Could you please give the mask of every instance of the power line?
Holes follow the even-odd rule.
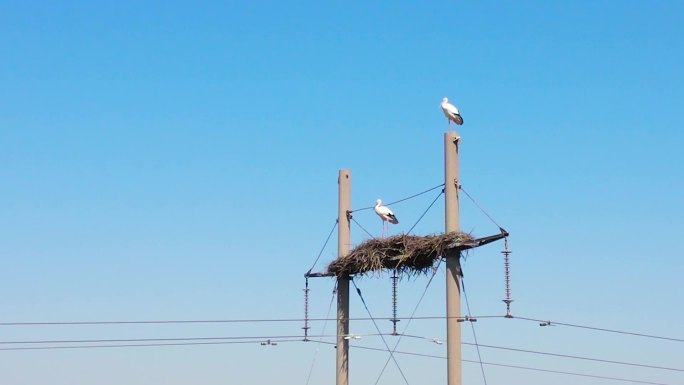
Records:
[[[583,373],[564,371],[547,369],[531,367],[515,365],[504,364],[492,362],[481,362],[485,365],[495,366],[518,369],[543,372],[590,378],[594,378],[598,379],[636,383],[652,385],[671,385],[666,383],[628,379],[608,376],[602,376]],[[440,359],[448,359],[444,356],[431,355],[411,352],[395,351],[395,353],[400,354]],[[353,348],[385,352],[385,349],[359,346],[352,346]],[[480,364],[480,361],[462,359],[462,362]],[[331,345],[335,343],[327,343]]]
[[[486,348],[504,350],[517,352],[534,354],[557,357],[566,358],[589,361],[606,363],[629,366],[646,368],[680,372],[684,372],[684,369],[678,368],[673,368],[628,362],[626,362],[580,356],[546,352],[531,350],[498,346],[473,343],[461,342],[465,345],[471,345]]]
[[[484,214],[486,216],[500,229],[503,230],[503,228],[485,211],[474,199],[465,189],[463,189],[462,185],[459,184],[458,188],[466,194],[466,195]]]
[[[156,338],[135,338],[113,339],[90,339],[68,340],[34,340],[0,341],[0,345],[21,345],[44,344],[65,344],[106,343],[150,342],[175,341],[209,341],[252,340],[257,340],[261,341],[266,340],[287,339],[298,338],[301,342],[301,336],[295,335],[286,335],[282,336],[233,336],[211,337],[178,337]],[[320,335],[315,337],[334,337],[334,335]]]
[[[423,300],[431,283],[433,280],[442,262],[441,258],[438,263],[428,281],[423,292],[415,306],[404,328],[405,333],[414,318],[414,316]],[[378,384],[387,367],[391,358],[390,356],[386,361],[374,385]],[[401,341],[403,334],[400,334],[391,352],[395,352],[398,346]]]
[[[411,233],[411,232],[418,224],[423,218],[434,204],[444,192],[443,188],[441,191],[435,198],[421,215],[415,223],[407,232],[407,234]]]
[[[0,345],[22,345],[45,344],[60,344],[97,343],[116,343],[139,342],[185,341],[223,341],[256,340],[261,341],[266,340],[289,339],[298,338],[299,341],[304,341],[301,335],[266,335],[264,336],[222,336],[200,337],[182,337],[138,338],[104,339],[84,339],[62,340],[20,340],[0,341]],[[350,334],[349,336],[369,337],[372,336],[387,336],[393,334],[383,333],[368,333],[364,334]],[[321,334],[319,335],[310,335],[311,338],[334,338],[337,334]]]
[[[2,341],[0,341],[0,345],[27,345],[50,344],[85,344],[122,343],[113,346],[119,347],[124,346],[163,346],[168,344],[158,344],[156,343],[173,341],[177,343],[168,343],[172,346],[187,344],[244,343],[262,342],[266,340],[278,341],[285,340],[302,341],[301,336],[286,336],[235,336],[213,337],[186,337],[152,338],[106,339],[56,340]],[[547,352],[525,349],[465,342],[461,344],[466,345],[525,353],[542,355],[613,364],[662,370],[684,372],[684,369],[659,366],[590,357]],[[73,348],[70,346],[49,346],[45,347],[18,348],[18,347],[0,348],[0,350],[12,350]],[[431,338],[406,334],[399,334],[399,337],[405,337],[429,340],[434,341]],[[323,338],[332,338],[337,336],[322,334],[310,337],[321,339],[320,344]],[[131,342],[148,342],[152,344],[121,345]],[[373,334],[354,335],[363,336],[378,336],[391,335],[379,333]],[[96,347],[107,347],[111,345],[85,345]],[[392,352],[396,351],[396,345]]]
[[[516,352],[526,353],[550,356],[556,357],[573,359],[597,362],[645,368],[670,371],[684,372],[684,369],[651,365],[613,360],[603,359],[592,357],[580,356],[556,353],[545,352],[526,349],[514,348],[494,345],[480,344],[477,342],[461,342],[462,345],[474,346],[478,348],[484,348],[504,350]],[[438,342],[442,339],[406,334],[401,334],[399,336],[424,340],[432,342]]]
[[[38,346],[19,346],[1,347],[0,351],[76,349],[99,348],[148,347],[211,345],[248,344],[262,343],[260,344],[270,344],[284,342],[302,342],[301,336],[249,336],[239,337],[233,336],[231,337],[187,337],[165,338],[115,339],[66,340],[4,341],[0,341],[1,345],[80,344],[80,345]],[[620,361],[578,356],[491,345],[478,344],[479,347],[550,356],[622,365],[670,371],[684,372],[684,369],[674,368]],[[462,360],[466,362],[478,363],[484,365],[502,366],[522,369],[535,370],[597,378],[618,380],[648,384],[659,384],[652,382],[638,381],[576,373],[485,362],[481,360],[477,361]],[[398,354],[406,354],[445,359],[446,357],[399,351],[395,348],[390,352]],[[335,343],[323,341],[323,338],[333,338],[337,335],[328,335],[322,334],[311,338],[320,338],[318,344],[335,344]],[[412,335],[400,334],[400,336],[430,340],[430,338]],[[366,334],[358,336],[376,336],[391,335],[379,333],[377,334]],[[370,350],[387,351],[386,349],[372,348],[365,348]],[[465,345],[477,345],[473,343],[461,342]]]
[[[380,334],[382,340],[386,348],[389,353],[391,358],[395,363],[399,372],[407,385],[409,385],[408,381],[403,372],[393,353],[383,336]],[[356,284],[353,278],[349,279],[353,284],[366,310],[371,318],[372,320],[372,316],[368,307],[362,295],[361,291]],[[373,323],[377,329],[378,333],[381,333],[380,329],[377,324],[377,323],[373,318]]]
[[[485,376],[485,371],[480,350],[480,346],[478,342],[475,330],[474,322],[470,322],[474,340],[477,352],[479,362],[480,362],[481,371],[483,378],[484,384],[487,385],[486,374]],[[469,315],[471,312],[467,294],[464,282],[463,277],[461,279],[461,283],[463,290],[467,310]]]
[[[419,196],[444,186],[444,183],[438,185],[421,192],[412,195],[386,204],[386,206],[388,206],[408,200]],[[351,210],[350,213],[371,209],[375,206],[367,206],[369,207],[358,208],[360,209]]]
[[[0,351],[36,350],[49,350],[72,349],[106,348],[121,348],[144,347],[158,347],[181,346],[212,345],[250,344],[254,344],[273,345],[278,343],[293,342],[301,342],[301,339],[261,339],[257,340],[229,341],[195,342],[150,343],[142,344],[119,344],[97,345],[76,345],[62,346],[16,347],[0,348]]]
[[[308,271],[310,273],[320,258],[328,243],[334,231],[338,224],[338,220],[336,219],[334,224],[329,233],[323,245],[314,262],[311,267]]]
[[[435,198],[420,216],[418,219],[413,225],[406,233],[406,234],[410,234],[412,231],[414,229],[427,213],[430,209],[444,192],[443,188],[442,190]],[[349,218],[357,225],[368,235],[372,238],[375,238],[370,232],[363,227],[360,223],[356,221],[352,215],[349,215]],[[429,190],[430,191],[433,189]]]
[[[318,341],[312,362],[307,376],[306,385],[308,385],[310,381],[316,361],[318,356],[319,348],[322,342],[322,338],[318,340]],[[329,305],[328,310],[326,314],[327,319],[331,311],[333,302],[337,291],[337,283],[336,281],[332,294]],[[323,325],[321,333],[324,335],[327,324],[327,320]]]
[[[608,380],[628,382],[635,383],[655,385],[670,385],[665,383],[646,381],[635,380],[615,377],[594,375],[582,373],[554,370],[530,367],[514,365],[503,364],[487,362],[482,363],[487,365],[520,369],[543,372],[575,376]],[[464,362],[478,363],[477,361],[467,360],[461,360]]]
[[[59,326],[70,326],[93,325],[107,326],[108,325],[144,325],[167,324],[209,324],[232,323],[261,323],[302,322],[306,319],[300,318],[272,318],[268,319],[217,319],[195,320],[132,320],[110,321],[51,321],[17,322],[0,322],[0,327]],[[554,325],[578,328],[590,330],[664,340],[676,342],[684,342],[684,339],[679,338],[641,333],[562,322],[550,320],[515,316],[511,318],[527,321],[531,321],[550,325]],[[449,318],[445,316],[425,316],[413,317],[407,318],[405,317],[397,319],[426,320],[443,320]],[[348,319],[352,321],[391,320],[393,317],[357,317]],[[478,315],[470,317],[479,319],[496,318],[507,318],[503,315]],[[309,318],[309,322],[336,321],[336,318]]]
[[[444,186],[444,183],[442,183],[438,185],[426,190],[421,192],[402,199],[388,203],[387,204],[388,206],[391,205],[405,201],[421,195],[427,193],[436,189]]]
[[[349,215],[349,219],[352,221],[363,230],[366,234],[372,238],[375,238],[370,232],[363,227],[360,223],[356,221],[352,215]]]
[[[301,322],[305,320],[304,318],[272,318],[268,319],[220,319],[198,320],[133,320],[111,321],[51,321],[19,322],[0,322],[0,326],[67,326],[90,325],[107,325],[156,324],[181,324],[222,323],[257,323],[280,322]],[[420,320],[440,320],[448,318],[444,316],[418,316],[411,319]],[[317,322],[318,321],[336,321],[338,318],[309,318],[309,321]],[[370,321],[372,319],[368,317],[357,317],[348,319],[351,321]],[[504,318],[504,316],[496,315],[489,315],[485,316],[477,316],[477,318]],[[394,317],[374,317],[373,319],[380,320],[389,320]]]
[[[407,355],[439,359],[446,359],[446,357],[442,356],[411,352],[401,351],[394,350],[393,353],[403,355]],[[358,349],[369,350],[374,351],[387,352],[386,349],[369,347],[363,346],[357,346],[351,345],[349,346]],[[322,342],[322,344],[335,345],[335,343],[329,342]]]
[[[545,320],[515,316],[512,318],[528,321],[540,322],[540,325],[547,326],[553,325],[571,327],[584,329],[605,332],[627,335],[649,338],[672,341],[677,342],[684,342],[684,339],[640,333],[624,331],[612,329],[567,323]]]

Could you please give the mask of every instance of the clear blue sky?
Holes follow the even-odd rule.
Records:
[[[311,267],[336,217],[338,168],[352,172],[352,207],[370,206],[377,197],[393,201],[442,183],[442,133],[448,128],[438,104],[447,95],[462,112],[461,178],[464,188],[511,234],[513,315],[682,339],[682,252],[684,177],[684,139],[681,116],[684,93],[684,4],[678,1],[356,2],[61,2],[1,2],[0,8],[0,322],[271,319],[303,318],[303,274]],[[334,382],[334,350],[327,344],[284,342],[268,348],[257,343],[198,346],[0,351],[0,384],[161,384],[304,384],[313,362],[311,384]],[[483,318],[474,326],[481,344],[683,369],[684,343],[559,326],[542,328],[532,321]],[[0,326],[0,348],[36,346],[3,343],[13,341],[301,335],[301,322],[256,324]],[[482,348],[482,361],[669,384],[684,383],[683,372],[564,359]],[[503,315],[503,268],[499,242],[471,252],[463,267],[472,315]],[[485,365],[487,383],[568,384],[625,383]],[[396,357],[410,383],[445,383],[445,360],[405,355]],[[376,351],[352,350],[350,383],[374,383],[388,354]],[[358,281],[374,317],[390,317],[390,288],[388,276]],[[480,237],[498,230],[468,199],[461,198],[461,228]],[[431,193],[392,207],[401,221],[391,232],[408,231],[436,195]],[[437,317],[444,314],[444,274],[440,270],[416,314]],[[311,281],[311,316],[325,318],[334,283],[327,278]],[[422,278],[400,282],[399,316],[409,316],[428,281]],[[443,203],[440,199],[414,230],[419,235],[443,231]],[[444,321],[412,321],[406,334],[445,338]],[[406,337],[399,350],[444,356],[445,346]],[[354,216],[365,229],[378,234],[381,224],[370,210]],[[463,363],[465,383],[484,384],[479,364]],[[379,384],[404,383],[395,365],[390,364]],[[334,236],[314,270],[323,270],[336,253]],[[377,333],[372,322],[352,322],[353,333]],[[368,316],[357,296],[352,296],[352,317]],[[332,334],[334,325],[316,322],[311,334]],[[366,336],[357,344],[384,349],[379,337]],[[474,347],[465,345],[463,359],[478,360]],[[353,243],[361,243],[366,233],[354,225]],[[474,342],[469,325],[464,324],[463,341]],[[378,321],[383,332],[390,332],[390,322]]]

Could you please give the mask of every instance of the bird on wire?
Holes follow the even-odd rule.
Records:
[[[377,199],[374,207],[373,208],[376,214],[381,218],[382,228],[381,232],[383,238],[385,235],[385,226],[387,222],[394,224],[398,224],[399,223],[396,217],[392,211],[387,207],[382,205],[381,199]]]
[[[449,103],[448,98],[444,97],[440,105],[443,112],[447,119],[449,124],[451,124],[452,120],[455,124],[459,125],[463,125],[463,120],[458,110],[453,104]]]

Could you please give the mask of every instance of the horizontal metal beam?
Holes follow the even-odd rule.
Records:
[[[332,277],[337,276],[333,273],[323,272],[315,273],[307,272],[304,276],[307,278],[327,277]]]
[[[463,250],[479,247],[487,244],[504,238],[510,235],[505,229],[501,229],[501,233],[494,235],[476,239],[463,244],[463,245],[458,247],[458,249]]]

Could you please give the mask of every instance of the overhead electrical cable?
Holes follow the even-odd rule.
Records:
[[[475,206],[479,208],[482,213],[489,218],[491,222],[495,224],[499,229],[503,230],[503,228],[493,219],[491,215],[489,215],[467,191],[459,184],[458,189],[464,192],[467,197],[472,201]]]
[[[349,219],[353,222],[366,233],[369,237],[374,238],[375,238],[370,232],[363,227],[360,223],[356,221],[352,215],[349,215]]]
[[[471,327],[473,336],[475,343],[476,348],[479,362],[480,362],[481,373],[482,373],[484,384],[487,385],[487,383],[484,366],[480,350],[480,347],[478,343],[477,336],[475,330],[474,322],[470,322]],[[463,277],[461,277],[461,283],[463,290],[466,306],[468,313],[468,317],[470,316],[471,312],[470,308],[466,289]]]
[[[421,215],[411,228],[408,230],[406,234],[410,234],[413,229],[414,229],[427,213],[434,204],[444,192],[443,188],[441,191],[435,198]]]
[[[101,321],[50,321],[0,322],[0,327],[30,327],[53,326],[72,326],[95,325],[105,326],[114,325],[146,325],[169,324],[209,324],[232,323],[264,323],[301,322],[305,320],[304,318],[261,318],[257,319],[224,319],[170,320],[123,320]],[[596,331],[641,337],[676,342],[684,342],[684,339],[680,338],[614,329],[583,325],[537,318],[515,316],[510,318],[520,320],[537,322],[535,323],[570,327]],[[348,319],[352,321],[391,320],[393,317],[356,317]],[[415,320],[425,320],[446,319],[446,316],[411,316],[410,319]],[[507,318],[503,315],[476,315],[472,318],[483,319]],[[318,322],[333,321],[337,319],[323,318],[309,318],[309,322]],[[398,319],[407,319],[398,316]]]
[[[482,362],[482,364],[486,365],[533,371],[560,374],[565,375],[599,379],[635,383],[653,385],[673,385],[667,383],[629,379],[609,376],[605,376],[574,372],[539,368],[515,365],[504,364],[492,362]],[[442,359],[446,360],[448,357],[409,352],[395,351],[396,354],[405,355],[409,355],[430,358]],[[350,346],[354,348],[360,349],[384,352],[384,349],[378,348],[359,346]],[[480,362],[472,360],[462,359],[462,362],[480,364]],[[334,345],[334,343],[326,343],[329,344]]]
[[[407,385],[409,385],[409,383],[401,368],[401,367],[394,356],[393,351],[389,347],[384,337],[380,334],[382,340],[386,348],[387,352],[389,352],[391,358],[395,363],[399,372]],[[356,284],[355,280],[351,277],[350,280],[353,284],[370,318],[373,319],[373,323],[377,329],[378,333],[381,333],[376,321],[374,320],[366,303],[362,295],[361,291]]]
[[[581,356],[564,354],[547,352],[538,351],[526,349],[515,348],[482,344],[462,342],[465,345],[479,346],[477,347],[503,350],[517,352],[564,358],[613,364],[654,369],[670,371],[684,372],[684,369],[680,368],[675,368],[660,366],[613,360],[603,359],[598,358]]]
[[[426,285],[409,318],[404,328],[404,334],[413,320],[416,319],[414,316],[423,300],[432,281],[440,267],[442,261],[441,258],[437,265],[433,270],[433,272],[428,281]],[[375,382],[375,385],[378,384],[392,357],[388,357]],[[403,334],[400,334],[391,352],[395,352],[398,346],[401,341]]]
[[[305,385],[308,385],[310,381],[313,370],[320,350],[320,346],[322,342],[322,338],[319,338],[317,342],[316,348],[312,362],[307,377]],[[329,305],[328,310],[326,314],[326,319],[329,317],[337,290],[337,283],[336,281],[332,294]],[[327,325],[327,320],[323,325],[321,333],[323,335],[325,334],[325,330]]]
[[[427,193],[436,189],[444,186],[444,183],[438,185],[421,192],[412,195],[395,201],[384,204],[387,206],[393,205],[419,196]],[[356,212],[359,211],[368,210],[373,208],[373,206],[367,206],[369,207],[365,207],[357,209],[351,210],[350,213]]]
[[[257,323],[280,322],[301,322],[305,320],[304,318],[273,318],[265,319],[219,319],[197,320],[132,320],[110,321],[56,321],[12,322],[0,322],[0,327],[5,326],[68,326],[91,325],[127,325],[138,324],[142,325],[151,324],[181,324],[222,323]],[[448,317],[442,316],[421,316],[412,318],[415,320],[424,320],[445,319]],[[309,321],[321,322],[324,321],[333,321],[337,318],[309,318]],[[351,321],[371,321],[370,317],[356,317],[348,319]],[[505,318],[501,315],[484,315],[482,316],[477,316],[477,318]],[[393,317],[373,317],[377,320],[388,320]]]
[[[562,326],[585,329],[590,330],[627,335],[656,339],[671,341],[676,342],[684,342],[684,339],[662,336],[633,332],[604,328],[568,323],[524,317],[515,316],[514,319],[518,319],[528,321],[539,322],[541,326],[552,326],[550,325]]]
[[[322,247],[310,269],[308,270],[309,274],[313,269],[320,258],[326,247],[334,231],[338,224],[338,220],[336,219],[333,226],[330,231]]]
[[[5,348],[0,348],[0,351],[36,350],[50,350],[73,349],[104,348],[126,348],[149,347],[191,346],[202,345],[220,345],[243,344],[252,344],[273,345],[278,343],[293,342],[301,342],[301,339],[258,339],[254,340],[226,341],[196,342],[181,342],[159,343],[122,344],[74,345],[52,346],[9,347]]]

